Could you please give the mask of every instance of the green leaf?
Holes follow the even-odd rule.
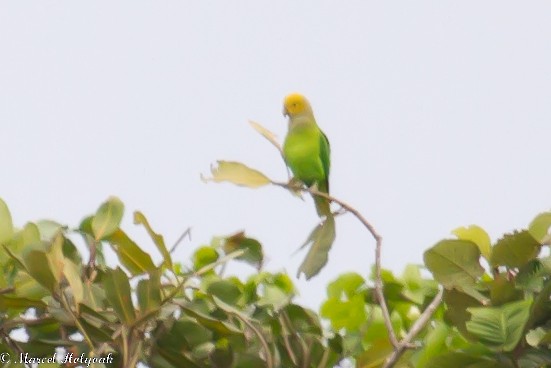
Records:
[[[79,304],[83,302],[84,296],[83,284],[81,278],[80,270],[78,266],[70,260],[66,258],[64,262],[63,273],[69,284],[71,289],[76,309],[79,310]]]
[[[383,315],[382,310],[378,305],[368,305],[367,314],[368,317],[366,321],[367,323],[365,331],[359,330],[363,332],[362,341],[363,347],[376,341],[382,337],[388,338],[388,332]],[[404,332],[403,327],[403,322],[401,316],[396,311],[392,311],[390,316],[392,328],[399,337]]]
[[[100,305],[107,303],[105,295],[105,291],[103,289],[101,284],[86,282],[83,285],[83,290],[84,298],[83,302],[84,304],[80,307],[86,306],[93,310],[97,310],[100,309]]]
[[[292,295],[286,293],[280,288],[276,286],[272,285],[265,285],[264,288],[262,297],[257,301],[257,305],[261,307],[264,306],[268,306],[272,307],[274,311],[278,311],[290,303],[292,298]]]
[[[214,263],[219,260],[219,255],[217,251],[211,246],[202,246],[195,251],[192,257],[194,270],[197,271],[210,264]]]
[[[257,354],[255,355],[251,353],[244,353],[236,355],[235,368],[251,368],[266,367],[266,362]]]
[[[528,231],[525,230],[511,234],[506,234],[503,238],[499,239],[493,248],[490,262],[494,267],[501,266],[506,266],[510,268],[516,268],[521,267],[533,259],[537,257],[540,251],[541,245],[532,237]]]
[[[65,266],[65,258],[63,254],[63,246],[65,239],[63,233],[59,232],[53,239],[47,253],[49,265],[58,283],[61,281],[63,274],[63,270]]]
[[[477,356],[473,356],[467,353],[461,352],[448,352],[434,357],[426,366],[426,368],[504,368],[499,362],[482,357]]]
[[[175,321],[169,333],[163,335],[158,346],[170,348],[177,350],[190,350],[197,346],[212,341],[212,333],[207,329],[190,318],[184,317],[182,319]]]
[[[544,212],[535,217],[529,225],[528,227],[528,231],[532,236],[535,240],[541,244],[545,243],[549,244],[549,236],[548,232],[551,225],[551,212]]]
[[[452,334],[451,328],[447,326],[443,323],[437,323],[435,322],[434,326],[427,334],[424,340],[424,348],[420,350],[418,355],[415,367],[418,368],[424,368],[434,357],[447,351],[446,340]]]
[[[114,325],[118,319],[115,315],[110,313],[108,314],[102,313],[95,310],[84,304],[81,307],[80,316],[84,319],[90,324],[98,328],[102,328],[105,327],[114,330],[117,326]],[[106,299],[104,303],[107,303]]]
[[[479,248],[482,255],[488,260],[490,259],[491,251],[491,241],[489,235],[480,227],[476,225],[471,225],[467,227],[460,227],[453,230],[452,233],[457,236],[461,240],[470,241],[476,244]]]
[[[367,314],[364,298],[362,295],[356,295],[345,301],[333,298],[329,299],[323,303],[320,309],[320,314],[321,316],[330,320],[332,328],[336,331],[340,330],[341,328],[345,328],[350,331],[354,331],[358,330],[360,326],[366,322]]]
[[[8,242],[13,236],[14,232],[11,214],[5,202],[0,198],[0,244]]]
[[[435,295],[437,287],[436,281],[432,280],[424,280],[421,275],[421,266],[412,264],[410,264],[405,267],[401,280],[404,286],[401,291],[401,294],[410,301],[418,305],[422,305],[426,299]]]
[[[231,305],[235,305],[240,297],[241,297],[242,291],[236,284],[228,280],[217,280],[209,284],[207,288],[207,294],[217,297],[224,302]]]
[[[543,261],[544,259],[538,258],[531,260],[523,266],[519,268],[517,275],[516,273],[515,281],[516,287],[525,291],[540,292],[543,286],[544,278],[546,275],[545,265]]]
[[[546,323],[551,320],[551,279],[547,279],[544,286],[541,291],[534,300],[531,311],[529,320],[527,324],[529,328],[533,328],[537,326],[542,325]]]
[[[121,230],[117,229],[110,235],[106,239],[112,247],[124,267],[134,276],[153,271],[157,268],[156,267],[149,254],[144,251]]]
[[[91,226],[94,236],[96,241],[103,240],[111,235],[119,228],[124,211],[124,204],[116,197],[111,197],[99,207],[92,221]]]
[[[96,342],[111,342],[112,338],[111,336],[113,331],[109,327],[102,323],[99,327],[89,322],[89,320],[82,318],[78,318],[81,324],[88,335]]]
[[[95,216],[88,216],[84,218],[80,221],[79,228],[78,228],[80,232],[90,236],[93,238],[92,221],[93,223],[94,217]]]
[[[271,274],[271,283],[275,286],[276,286],[280,289],[286,294],[291,295],[291,294],[295,295],[296,291],[295,287],[289,275],[280,272],[280,273]]]
[[[490,295],[491,301],[493,306],[498,306],[509,302],[523,299],[524,293],[520,290],[516,289],[516,286],[514,280],[509,280],[508,274],[497,274],[493,280],[490,285]]]
[[[466,310],[470,307],[478,307],[482,305],[478,300],[467,294],[456,290],[445,290],[443,299],[446,305],[447,309],[444,316],[446,321],[451,325],[455,326],[464,337],[474,341],[475,337],[467,331],[466,322],[471,319],[471,314]]]
[[[14,282],[15,293],[18,297],[25,298],[33,300],[40,300],[51,293],[34,278],[26,272],[22,271],[17,272]]]
[[[52,270],[48,257],[45,251],[37,249],[31,249],[23,256],[23,260],[26,269],[29,274],[44,287],[51,291],[55,290],[57,286],[58,280],[55,275],[54,270]]]
[[[244,186],[252,188],[257,188],[271,183],[271,180],[262,173],[243,164],[238,162],[228,161],[217,161],[217,166],[212,166],[211,171],[212,177],[208,178],[202,177],[203,181],[213,181],[218,183],[226,181],[240,186]]]
[[[53,237],[57,235],[61,231],[67,230],[67,226],[61,224],[57,222],[51,220],[43,219],[45,220],[40,220],[35,223],[39,231],[40,235],[40,239],[44,241],[51,241]]]
[[[259,269],[262,267],[264,257],[261,244],[255,239],[246,237],[244,232],[239,232],[224,239],[223,248],[225,254],[231,253],[237,250],[245,250],[244,254],[236,258],[245,262]]]
[[[365,280],[362,276],[355,272],[350,272],[339,275],[337,279],[329,284],[327,287],[327,294],[329,298],[334,298],[338,300],[349,299],[360,292],[366,287]]]
[[[313,230],[304,245],[311,244],[311,246],[306,256],[298,270],[298,276],[302,273],[304,274],[307,280],[318,274],[327,262],[328,260],[328,253],[332,246],[336,236],[335,227],[335,222],[333,217],[329,216],[325,221],[321,223]]]
[[[388,338],[384,338],[375,340],[370,345],[357,359],[357,368],[378,368],[382,367],[388,355],[392,354],[393,348]]]
[[[187,356],[183,354],[176,351],[170,347],[166,348],[159,348],[149,359],[152,364],[152,367],[159,368],[174,368],[178,367],[189,368],[201,368],[202,366],[197,364]]]
[[[522,337],[525,326],[530,314],[531,299],[521,301],[508,303],[500,307],[472,307],[467,309],[472,315],[471,320],[466,323],[467,330],[474,335],[483,343],[490,348],[495,350],[508,352],[514,349]]]
[[[164,263],[168,268],[172,268],[172,259],[170,254],[166,247],[163,236],[153,231],[148,221],[141,211],[135,211],[134,214],[134,224],[139,224],[143,225],[155,244],[157,248],[163,257]]]
[[[0,295],[0,310],[4,311],[14,309],[25,309],[35,307],[42,308],[46,306],[42,301],[38,300],[33,300],[29,299],[5,295]]]
[[[473,286],[475,282],[484,272],[479,262],[480,254],[480,250],[478,246],[471,241],[459,240],[442,240],[424,253],[424,260],[427,267],[432,273],[435,279],[448,289],[455,288],[459,290],[465,290]]]
[[[551,354],[549,354],[549,350],[545,348],[541,349],[529,349],[525,350],[522,356],[518,360],[518,366],[522,368],[542,368],[551,366]]]
[[[70,260],[77,265],[81,266],[82,264],[82,258],[80,252],[75,245],[71,240],[65,237],[64,240],[62,247],[62,252],[65,257],[66,258]]]
[[[184,306],[182,308],[189,316],[193,317],[203,326],[212,331],[214,331],[223,336],[228,335],[235,334],[239,334],[242,332],[232,325],[221,320],[212,317],[205,314]],[[222,305],[222,303],[219,303],[216,305],[220,304]],[[235,310],[232,307],[231,310]]]
[[[25,248],[34,243],[40,243],[40,234],[36,225],[30,222],[25,224],[24,228],[16,232],[11,239],[11,240],[3,244],[3,246],[0,246],[0,264],[5,262],[10,257],[23,267],[21,258],[22,252]],[[5,256],[2,251],[6,252]],[[3,248],[7,248],[7,250]]]
[[[160,281],[161,271],[157,270],[158,271],[151,272],[148,279],[144,279],[139,281],[137,288],[137,295],[139,307],[142,314],[155,310],[159,308],[161,304],[161,292],[160,294],[161,285]]]
[[[115,312],[123,323],[130,325],[136,318],[131,296],[131,291],[129,281],[127,276],[123,270],[118,267],[115,270],[111,269],[107,270],[103,276],[102,280],[107,299]]]

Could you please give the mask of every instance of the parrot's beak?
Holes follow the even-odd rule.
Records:
[[[288,117],[288,112],[286,108],[284,107],[282,112],[284,117]]]

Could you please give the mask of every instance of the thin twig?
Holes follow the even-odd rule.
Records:
[[[376,230],[372,224],[356,209],[345,202],[330,195],[313,188],[301,187],[300,189],[313,195],[325,198],[331,202],[337,203],[343,208],[354,215],[367,229],[374,239],[376,243],[375,252],[375,266],[376,270],[375,285],[375,291],[379,304],[381,308],[385,325],[388,332],[390,341],[394,348],[398,348],[399,344],[393,328],[387,304],[384,298],[381,268],[381,259],[382,237]],[[288,189],[297,189],[296,187],[292,187],[285,183],[271,182],[275,185]]]
[[[97,244],[96,240],[91,240],[89,243],[89,249],[90,251],[88,265],[88,273],[89,279],[91,279],[96,267]]]
[[[92,353],[94,350],[94,346],[93,342],[80,322],[77,315],[72,309],[67,297],[65,294],[64,290],[60,290],[60,296],[59,300],[64,308],[71,316],[80,333],[82,334]]]
[[[299,363],[298,362],[287,336],[291,334],[290,329],[287,325],[285,319],[282,315],[279,315],[278,318],[283,328],[283,331],[282,336],[284,341],[284,345],[287,352],[292,362],[295,366]]]
[[[18,353],[20,357],[25,355],[25,353],[21,347],[17,344],[17,342],[10,337],[8,331],[3,330],[3,325],[1,329],[0,327],[0,336],[5,342],[14,352]],[[30,364],[29,366],[26,362],[23,362],[23,365],[28,368],[30,368]]]
[[[329,356],[330,349],[325,349],[319,364],[318,363],[318,368],[323,368],[327,366],[327,363]]]
[[[156,309],[152,309],[138,317],[130,326],[130,330],[136,328],[147,320],[161,309],[161,307],[170,302],[173,302],[173,298],[184,288],[188,287],[190,282],[196,277],[200,276],[211,270],[219,265],[229,261],[244,254],[246,251],[241,249],[233,252],[225,256],[210,264],[204,266],[195,272],[183,278],[175,285],[173,290],[169,292],[167,296],[160,301],[160,305]],[[120,329],[111,334],[113,339],[117,337],[121,333]]]
[[[386,362],[383,368],[390,368],[394,365],[407,348],[411,348],[411,342],[429,321],[434,312],[441,302],[443,294],[443,289],[441,288],[433,300],[427,307],[416,321],[404,338],[399,343],[393,329],[388,309],[383,291],[381,258],[382,244],[382,238],[375,229],[357,210],[346,203],[325,193],[312,188],[307,188],[306,190],[312,194],[323,197],[340,205],[341,207],[350,212],[367,228],[375,240],[376,244],[375,254],[376,254],[375,264],[376,272],[375,289],[378,301],[382,310],[385,324],[388,331],[390,340],[394,348],[393,352]]]
[[[0,290],[0,295],[7,294],[11,293],[15,291],[15,288],[13,287],[9,287],[1,289]]]
[[[121,335],[123,351],[123,367],[125,368],[129,367],[128,363],[129,355],[129,350],[128,352],[129,346],[127,332],[128,334],[128,332],[123,324],[122,326]]]
[[[14,318],[3,322],[2,329],[5,329],[7,331],[23,326],[34,326],[53,321],[55,321],[55,319],[47,314],[44,315],[38,318],[31,319],[19,318]]]
[[[441,302],[443,295],[443,290],[441,287],[437,294],[421,315],[415,322],[404,338],[400,342],[396,337],[391,321],[388,307],[384,298],[382,276],[381,256],[382,246],[382,237],[375,229],[361,214],[358,210],[346,203],[326,193],[321,192],[314,188],[300,187],[298,189],[308,192],[313,195],[325,198],[331,202],[339,204],[341,208],[353,214],[367,229],[376,241],[375,256],[375,266],[376,270],[375,279],[375,290],[379,305],[381,308],[385,325],[389,334],[389,338],[394,348],[392,353],[386,361],[383,368],[392,368],[405,351],[405,350],[412,347],[412,341],[426,325]],[[297,189],[296,187],[285,183],[272,182],[272,184],[288,189]],[[340,209],[336,212],[340,215]]]
[[[187,235],[189,239],[191,242],[191,227],[188,227],[180,236],[170,250],[169,254],[170,253],[171,254],[175,251],[177,247],[183,240]]]
[[[386,361],[383,368],[389,368],[393,366],[398,360],[405,351],[410,345],[413,339],[425,326],[429,321],[431,317],[441,302],[443,295],[443,288],[440,288],[437,294],[421,315],[415,322],[408,333],[395,349]]]
[[[303,363],[305,359],[305,358],[309,352],[309,351],[303,337],[293,328],[293,333],[295,338],[299,343],[301,350],[301,359]],[[289,329],[291,329],[293,325],[292,322],[287,313],[283,312],[282,315]]]
[[[268,368],[274,367],[274,359],[269,346],[265,338],[260,331],[253,324],[253,323],[237,313],[234,313],[234,316],[240,320],[248,327],[253,331],[258,338],[265,352],[266,356],[266,363]]]

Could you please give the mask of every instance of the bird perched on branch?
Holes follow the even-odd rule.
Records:
[[[330,150],[329,141],[317,124],[310,104],[305,97],[296,93],[285,96],[283,114],[289,118],[288,125],[288,132],[283,145],[283,152],[285,160],[295,177],[309,187],[315,186],[321,192],[329,194]],[[331,215],[330,204],[328,200],[320,196],[313,195],[317,212],[320,217]]]

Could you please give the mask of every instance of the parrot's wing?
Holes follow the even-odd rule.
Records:
[[[329,193],[329,185],[330,161],[330,145],[326,135],[320,130],[320,157],[325,176],[325,183],[323,183],[325,187],[326,192]]]

